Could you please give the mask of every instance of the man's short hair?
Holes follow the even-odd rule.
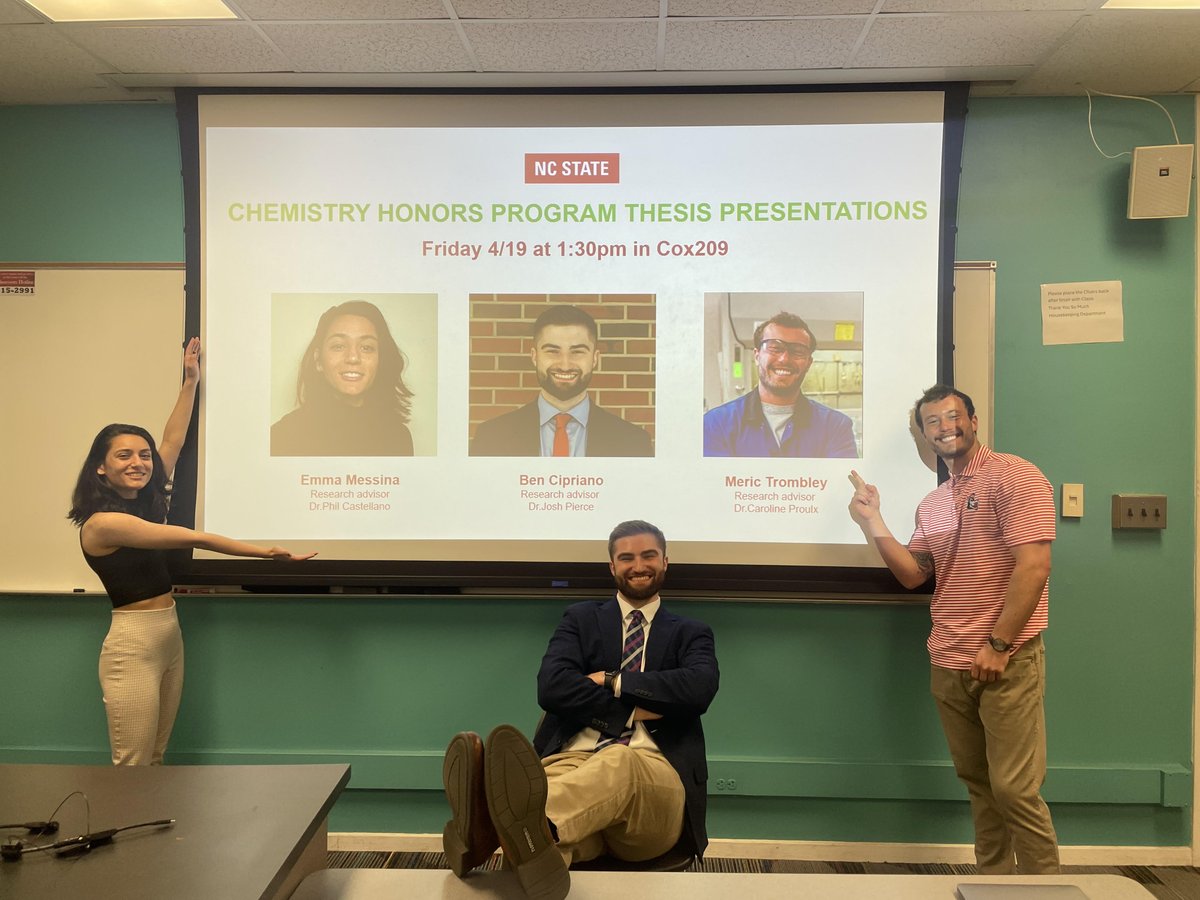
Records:
[[[972,399],[965,393],[947,385],[937,384],[926,390],[916,402],[913,414],[915,424],[918,430],[923,430],[920,410],[924,404],[936,402],[952,397],[957,397],[963,401],[968,417],[975,417],[975,409]]]
[[[619,524],[611,531],[608,543],[608,549],[610,560],[615,559],[615,546],[618,540],[642,534],[650,534],[654,536],[664,557],[666,556],[666,540],[664,534],[657,526],[642,520],[629,520]]]
[[[592,316],[584,310],[571,305],[556,305],[548,308],[541,313],[535,321],[532,332],[535,342],[543,329],[550,325],[565,326],[577,325],[587,329],[593,345],[598,344],[598,330],[596,322]]]
[[[784,328],[803,329],[808,335],[810,346],[810,350],[815,351],[818,347],[814,332],[800,316],[784,311],[780,311],[768,319],[760,323],[755,330],[753,336],[753,345],[756,350],[761,345],[766,327],[773,324]]]

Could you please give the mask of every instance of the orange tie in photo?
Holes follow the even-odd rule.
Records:
[[[565,457],[569,456],[569,442],[566,428],[568,423],[572,417],[566,413],[560,413],[555,416],[555,429],[552,452],[553,457]]]

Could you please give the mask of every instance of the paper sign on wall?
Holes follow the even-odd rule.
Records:
[[[1123,341],[1122,283],[1118,281],[1041,284],[1043,345]]]
[[[36,293],[35,288],[36,284],[34,271],[18,270],[0,270],[0,294],[22,294],[31,295]]]

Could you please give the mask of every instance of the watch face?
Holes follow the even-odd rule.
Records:
[[[1000,652],[1005,652],[1011,648],[1011,644],[995,637],[990,637],[989,642],[993,650]]]

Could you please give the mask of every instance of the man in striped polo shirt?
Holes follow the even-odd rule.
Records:
[[[925,497],[918,508],[915,531],[907,546],[896,540],[882,520],[878,490],[852,471],[853,494],[849,512],[902,585],[913,589],[936,574],[936,585],[930,607],[933,626],[927,644],[931,658],[931,687],[956,770],[969,792],[975,828],[978,871],[989,874],[1043,874],[1059,872],[1057,841],[1048,808],[1040,794],[1046,771],[1043,629],[1047,626],[1048,580],[1056,520],[1052,487],[1039,469],[1019,456],[994,452],[976,440],[977,420],[970,397],[952,388],[937,384],[918,399],[913,417],[927,442],[948,467],[950,478]]]

